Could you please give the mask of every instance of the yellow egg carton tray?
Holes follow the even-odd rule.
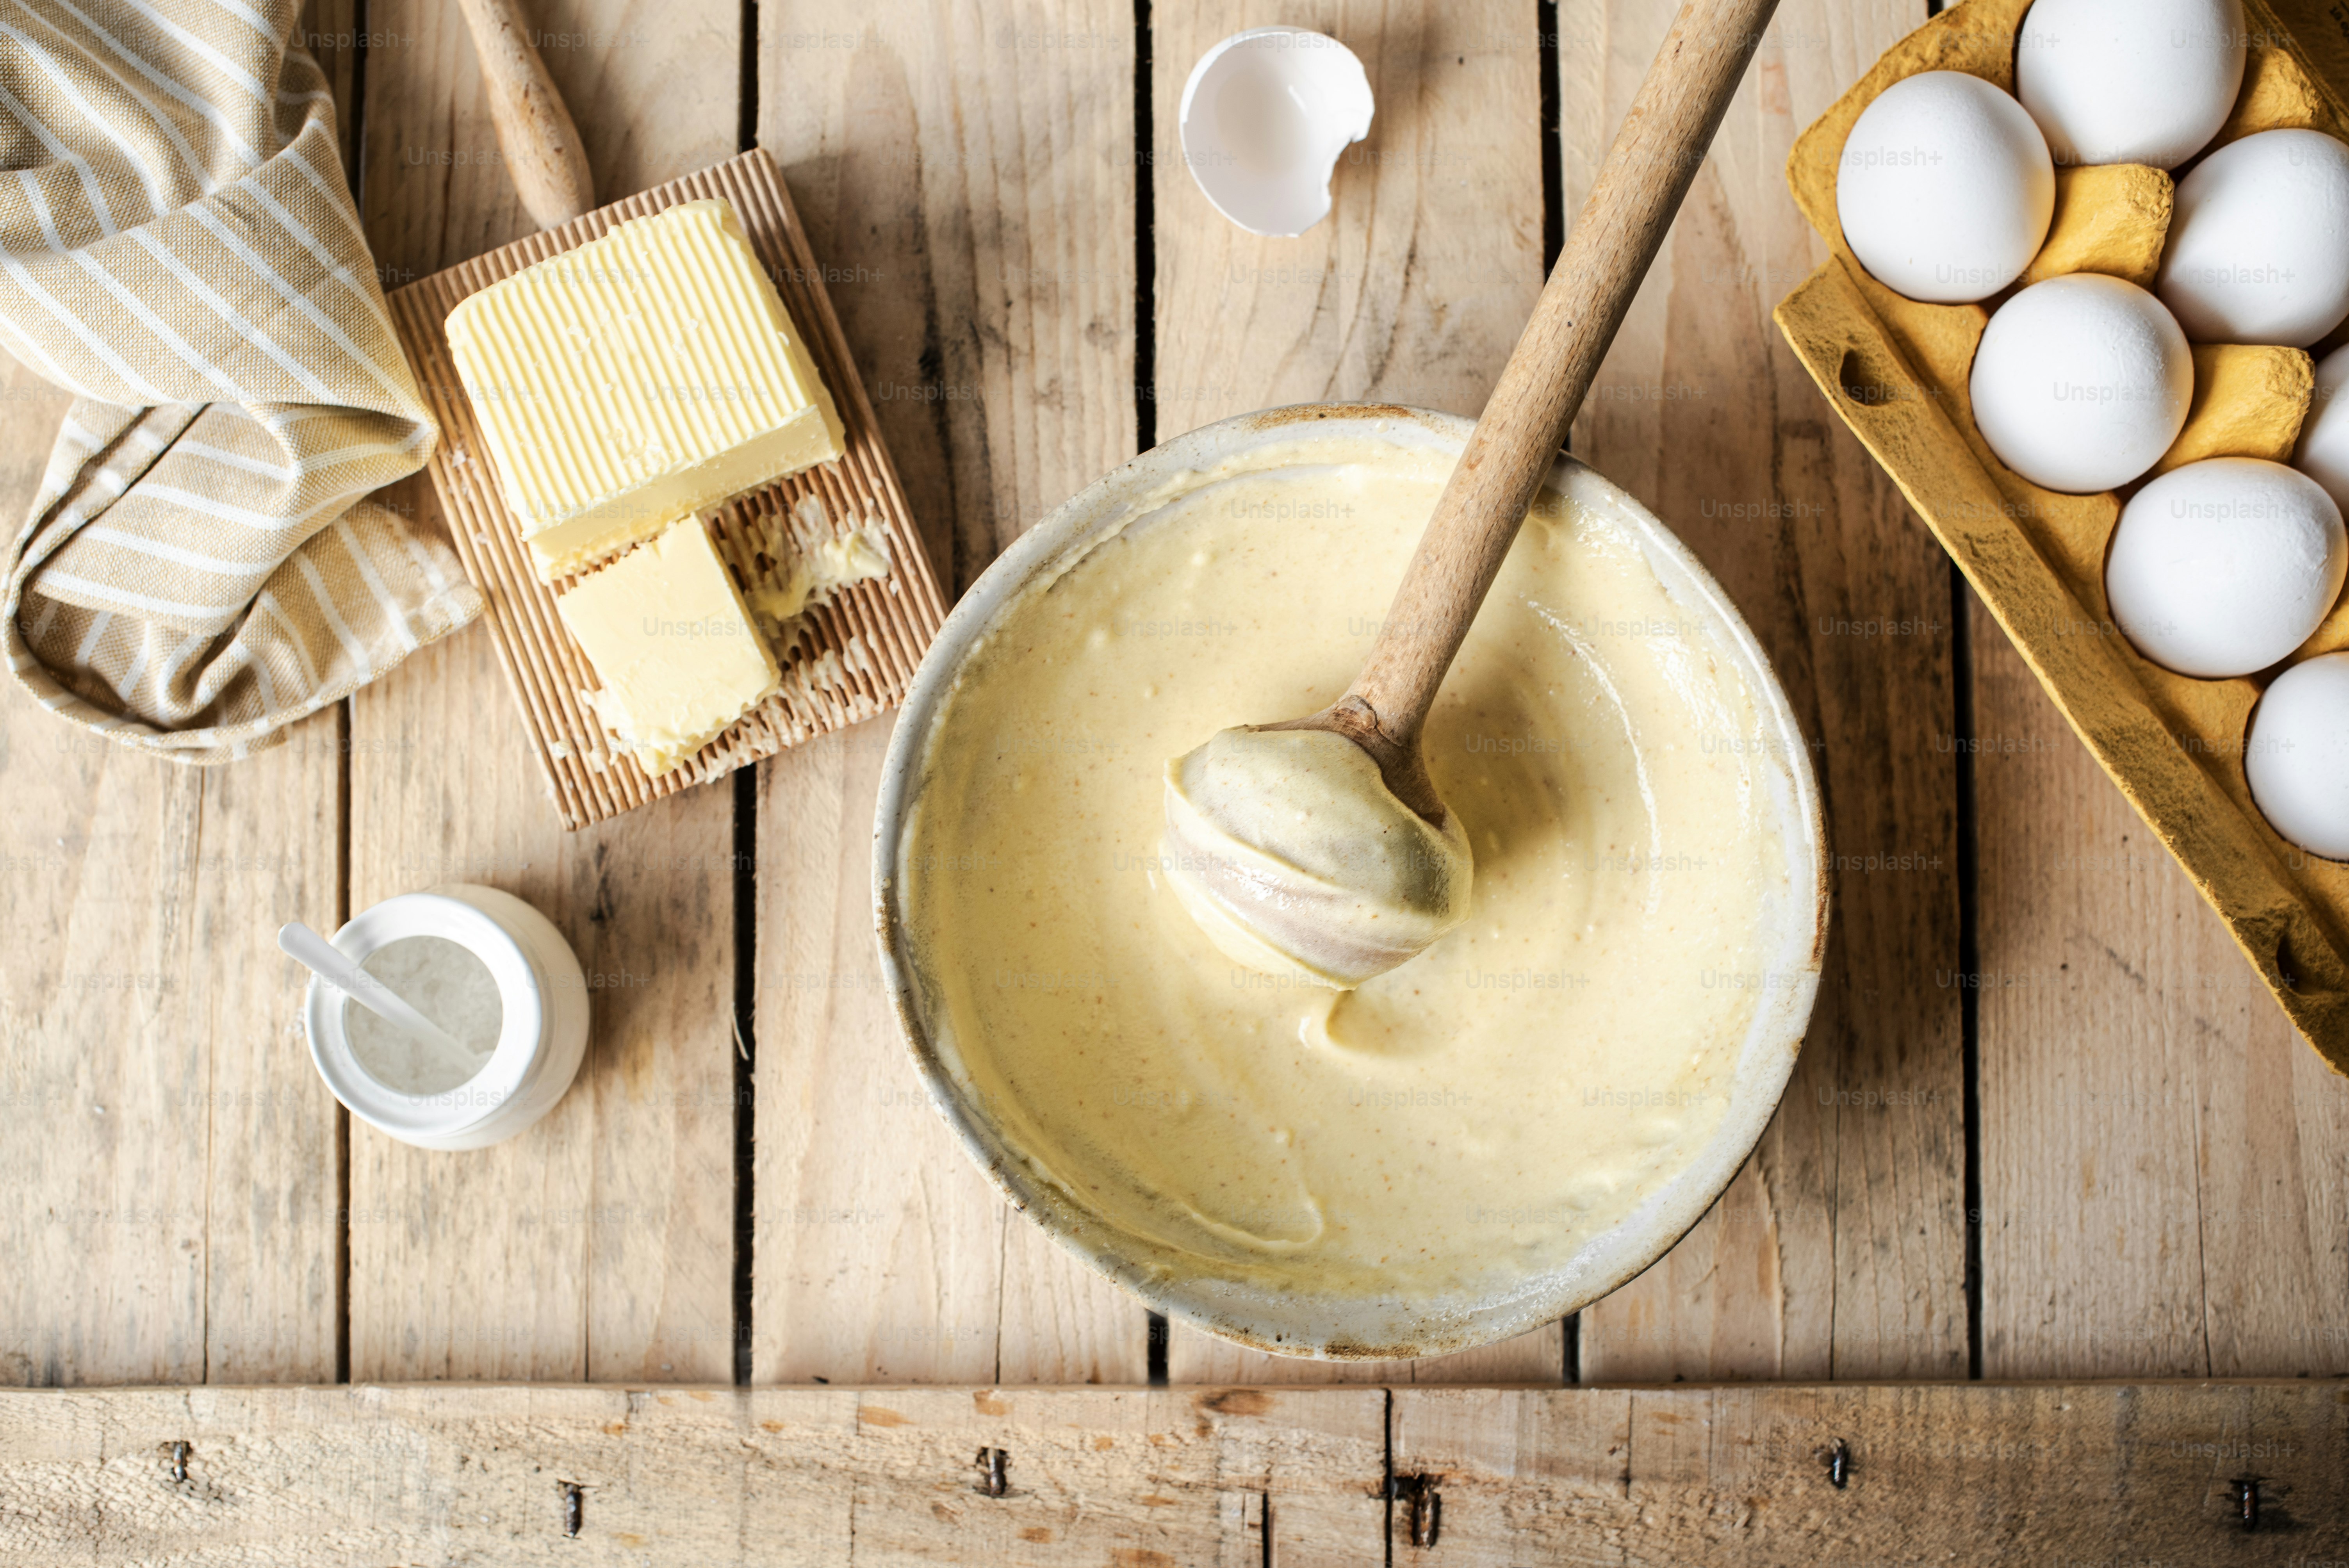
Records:
[[[2253,803],[2242,766],[2247,728],[2264,678],[2200,680],[2173,674],[2138,655],[2115,624],[2102,586],[2106,548],[2125,496],[2073,496],[2036,488],[1993,457],[1973,422],[1968,389],[1972,357],[1995,304],[1934,305],[1909,300],[1871,279],[1844,241],[1837,213],[1836,177],[1846,139],[1861,112],[1891,83],[1928,70],[1960,70],[2013,91],[2015,37],[2031,0],[1964,0],[1898,44],[1797,140],[1787,167],[1795,200],[1835,254],[1776,307],[1777,324],[1830,403],[1898,485],[1965,574],[2071,725],[2217,911],[2299,1031],[2338,1072],[2349,1073],[2349,864],[2312,856],[2275,834]],[[2241,97],[2212,146],[2282,126],[2309,128],[2349,139],[2349,39],[2332,21],[2332,0],[2243,0],[2250,46]],[[2207,457],[2241,454],[2288,462],[2312,397],[2313,356],[2296,348],[2197,346],[2196,389],[2187,426],[2157,472]],[[2097,270],[2150,285],[2169,220],[2174,185],[2164,170],[2116,166],[2060,171],[2055,222],[2025,283],[2068,272]],[[2291,661],[2349,646],[2349,596]],[[2342,331],[2315,347],[2315,358],[2349,335]]]

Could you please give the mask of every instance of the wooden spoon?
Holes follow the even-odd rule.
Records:
[[[543,60],[530,44],[517,0],[460,0],[489,90],[492,117],[512,179],[527,211],[541,229],[552,228],[590,211],[595,205],[589,164],[577,129]]]
[[[1354,742],[1375,759],[1386,785],[1402,802],[1439,828],[1446,816],[1422,755],[1422,731],[1434,696],[1497,573],[1704,156],[1775,6],[1776,0],[1690,0],[1680,12],[1609,151],[1532,315],[1449,480],[1361,673],[1339,701],[1313,715],[1261,728],[1330,730]]]
[[[1440,500],[1361,673],[1339,701],[1309,717],[1224,732],[1167,767],[1164,840],[1170,884],[1212,943],[1237,962],[1346,989],[1406,963],[1467,916],[1474,864],[1468,841],[1437,793],[1423,756],[1422,729],[1435,696],[1699,165],[1771,15],[1776,0],[1688,0],[1646,77],[1538,303]],[[1352,749],[1283,731],[1327,731],[1369,756],[1383,791]]]

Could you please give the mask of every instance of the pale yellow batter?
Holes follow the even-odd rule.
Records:
[[[959,1057],[973,1099],[1034,1166],[1163,1271],[1389,1301],[1506,1289],[1562,1264],[1689,1162],[1721,1121],[1738,1053],[1773,976],[1766,903],[1785,896],[1785,852],[1771,832],[1761,718],[1742,675],[1661,584],[1622,523],[1556,502],[1530,519],[1437,701],[1425,735],[1431,773],[1475,851],[1469,916],[1416,958],[1346,993],[1235,964],[1205,935],[1170,888],[1161,845],[1164,764],[1225,727],[1314,712],[1353,676],[1446,475],[1444,457],[1322,443],[1234,459],[1008,608],[968,663],[932,733],[900,862],[911,951],[930,1032]]]

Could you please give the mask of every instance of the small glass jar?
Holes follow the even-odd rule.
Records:
[[[360,1006],[315,976],[306,994],[305,1021],[314,1063],[337,1099],[356,1116],[399,1141],[431,1150],[476,1150],[514,1136],[542,1118],[568,1089],[584,1057],[589,1021],[589,994],[577,956],[555,925],[530,904],[500,890],[471,884],[446,884],[426,892],[399,895],[369,907],[333,934],[332,945],[357,965],[396,940],[421,936],[441,937],[467,949],[486,966],[497,988],[503,1016],[491,1057],[471,1078],[444,1092],[406,1093],[377,1079],[354,1055],[346,1025],[347,1009]]]

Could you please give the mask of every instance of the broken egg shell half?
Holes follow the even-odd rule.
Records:
[[[1331,209],[1330,181],[1344,148],[1368,136],[1375,107],[1367,75],[1359,58],[1339,40],[1306,29],[1275,26],[1235,34],[1209,48],[1194,67],[1185,87],[1177,122],[1185,161],[1211,204],[1242,229],[1267,237],[1296,237],[1323,220]]]

